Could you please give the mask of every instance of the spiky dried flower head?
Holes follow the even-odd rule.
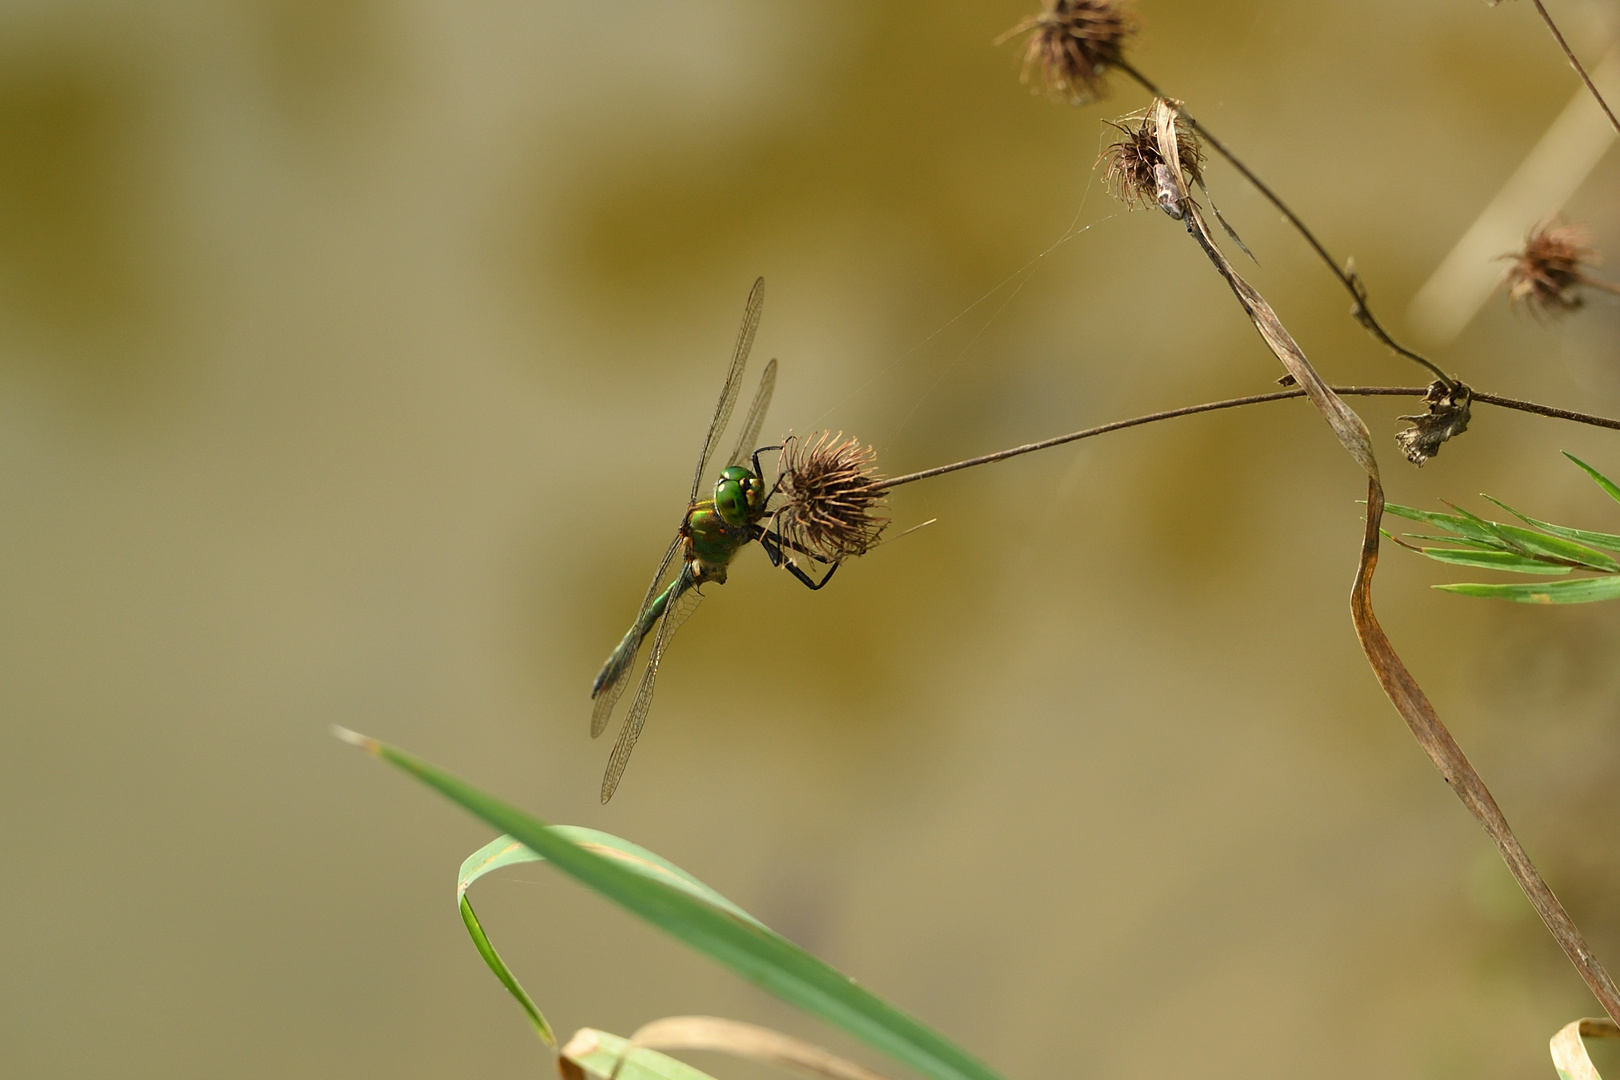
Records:
[[[802,440],[789,436],[779,461],[779,490],[787,500],[775,516],[781,535],[799,547],[829,561],[861,555],[876,544],[889,520],[875,513],[886,501],[875,466],[875,451],[853,438],[822,431],[817,437]]]
[[[1165,160],[1159,129],[1170,106],[1156,101],[1153,107],[1107,122],[1123,134],[1124,138],[1106,147],[1098,160],[1104,165],[1104,182],[1113,195],[1132,209],[1157,205],[1177,219],[1181,214],[1171,167]],[[1172,122],[1184,188],[1202,185],[1204,161],[1203,149],[1195,133],[1177,112]]]
[[[1508,300],[1515,307],[1526,309],[1539,318],[1563,314],[1580,308],[1584,300],[1577,287],[1594,282],[1585,273],[1586,268],[1597,265],[1598,259],[1590,244],[1588,231],[1582,225],[1545,222],[1530,230],[1522,251],[1499,257],[1511,261],[1505,276]]]
[[[996,40],[997,45],[1022,33],[1030,32],[1023,60],[1022,80],[1028,83],[1032,69],[1039,69],[1044,87],[1051,96],[1078,105],[1107,95],[1106,76],[1109,69],[1121,62],[1124,43],[1138,30],[1138,21],[1122,0],[1044,0],[1044,10],[1023,20]]]

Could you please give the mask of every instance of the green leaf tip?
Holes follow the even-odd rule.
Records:
[[[1620,503],[1620,487],[1597,470],[1572,454],[1564,451],[1565,456],[1583,470],[1607,493],[1616,501]]]

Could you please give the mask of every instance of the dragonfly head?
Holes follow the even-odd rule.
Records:
[[[714,506],[724,521],[732,525],[743,525],[761,513],[766,499],[765,486],[761,478],[745,467],[733,465],[723,470],[715,484],[714,493]]]

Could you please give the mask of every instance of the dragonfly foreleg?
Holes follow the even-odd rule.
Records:
[[[760,454],[774,450],[782,450],[784,445],[778,444],[779,445],[768,446],[757,448],[752,455],[752,462],[754,475],[763,478],[763,470],[759,460]],[[776,484],[780,486],[781,478],[779,474]],[[771,494],[775,494],[775,488],[773,487]]]

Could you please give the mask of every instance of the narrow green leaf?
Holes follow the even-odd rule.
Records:
[[[1385,513],[1438,527],[1493,548],[1501,549],[1509,546],[1486,527],[1481,519],[1468,520],[1465,516],[1424,511],[1396,504],[1386,504]]]
[[[1620,563],[1597,550],[1556,537],[1546,535],[1520,527],[1489,521],[1453,504],[1459,517],[1465,520],[1468,525],[1498,538],[1508,549],[1529,557],[1541,556],[1607,572],[1620,572]]]
[[[1610,573],[1620,572],[1620,563],[1599,551],[1580,543],[1554,536],[1545,535],[1525,528],[1492,522],[1492,528],[1528,554],[1573,562],[1585,567]]]
[[[1433,541],[1438,543],[1461,544],[1475,549],[1502,552],[1501,545],[1474,540],[1458,536],[1439,536],[1411,533],[1404,533],[1403,536],[1408,539]],[[1512,552],[1503,552],[1508,554]]]
[[[1527,523],[1543,531],[1562,538],[1611,550],[1620,551],[1620,535],[1564,527],[1536,519],[1522,513],[1489,495],[1482,496]]]
[[[820,960],[760,924],[674,884],[660,875],[632,868],[622,860],[599,854],[557,833],[540,820],[399,749],[340,729],[339,736],[399,767],[496,828],[502,830],[581,883],[787,1001],[861,1039],[934,1080],[1001,1080],[993,1070],[921,1023],[876,996]]]
[[[1549,575],[1569,574],[1572,568],[1538,561],[1510,552],[1448,549],[1423,546],[1421,553],[1436,561],[1479,568],[1486,568],[1521,573]]]
[[[477,918],[469,900],[463,895],[458,898],[458,906],[464,922],[478,951],[493,972],[524,1010],[539,1036],[549,1047],[556,1048],[556,1038],[549,1024],[493,947]]]
[[[561,1052],[563,1057],[583,1069],[588,1076],[603,1080],[610,1080],[616,1073],[618,1080],[711,1080],[709,1075],[681,1061],[645,1047],[636,1047],[625,1053],[629,1041],[619,1036],[595,1029],[586,1028],[577,1031]]]
[[[1620,598],[1620,575],[1611,577],[1574,579],[1555,582],[1493,585],[1465,583],[1437,585],[1433,588],[1471,596],[1495,598],[1533,604],[1586,603]]]
[[[1513,534],[1504,531],[1505,527],[1476,515],[1469,511],[1448,502],[1447,505],[1456,511],[1456,517],[1469,528],[1485,536],[1493,538],[1498,542],[1497,546],[1528,555],[1530,551],[1522,545]]]
[[[597,830],[579,826],[553,825],[547,827],[551,832],[583,848],[617,860],[633,871],[667,883],[758,925],[763,926],[751,915],[722,895],[657,854],[616,836]],[[546,860],[509,835],[502,835],[464,860],[458,875],[458,897],[479,878],[504,866]]]
[[[1596,483],[1616,501],[1620,503],[1620,487],[1608,478],[1586,463],[1568,452],[1564,452],[1565,456],[1586,472]]]
[[[457,890],[458,906],[475,946],[490,968],[527,1015],[543,1041],[555,1049],[557,1039],[546,1020],[490,942],[465,894],[471,885],[485,875],[506,866],[545,860],[511,836],[501,835],[465,859],[458,874]],[[551,831],[589,850],[622,860],[630,869],[668,882],[750,921],[757,921],[726,898],[655,854],[629,842],[597,830],[571,826],[550,826]]]

